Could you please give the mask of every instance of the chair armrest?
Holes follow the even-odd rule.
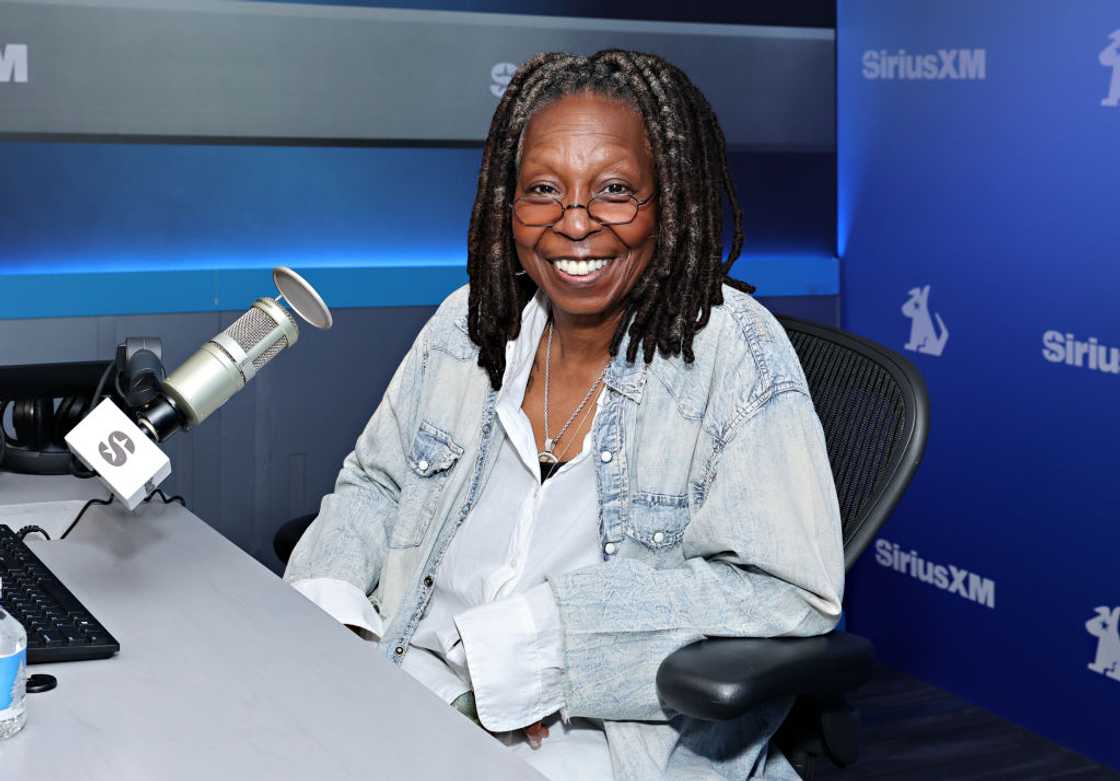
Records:
[[[873,645],[864,638],[844,632],[834,632],[826,635],[794,638],[715,638],[701,641],[679,649],[664,660],[657,671],[657,688],[662,702],[682,714],[705,720],[725,720],[739,716],[755,705],[781,696],[798,695],[828,696],[841,694],[859,686],[870,678],[873,660]]]

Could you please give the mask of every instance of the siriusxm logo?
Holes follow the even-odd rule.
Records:
[[[24,44],[12,44],[0,45],[0,83],[28,83],[28,46]]]
[[[490,74],[491,78],[490,90],[493,95],[498,98],[502,97],[506,88],[510,82],[517,68],[516,64],[507,62],[500,62],[492,66]]]
[[[1109,84],[1109,90],[1105,98],[1101,99],[1101,105],[1105,107],[1115,107],[1120,106],[1120,29],[1110,33],[1110,43],[1099,55],[1099,61],[1102,66],[1112,69]]]
[[[993,609],[995,605],[995,582],[953,565],[941,565],[923,560],[915,550],[904,551],[896,544],[880,538],[875,543],[875,560],[879,564],[966,599]]]
[[[1048,330],[1043,334],[1042,341],[1043,345],[1042,354],[1047,361],[1113,374],[1120,374],[1120,348],[1106,346],[1099,343],[1096,337],[1090,337],[1085,341],[1077,340],[1073,333]]]
[[[870,80],[981,80],[986,79],[986,49],[940,49],[936,53],[910,54],[904,48],[892,53],[884,50],[866,50],[862,56],[863,78]]]
[[[910,336],[903,348],[913,351],[941,357],[950,333],[938,313],[931,314],[928,304],[930,285],[909,290],[909,298],[900,310],[911,320]],[[937,327],[932,322],[935,316]]]
[[[1086,629],[1098,642],[1094,661],[1088,664],[1088,670],[1101,674],[1120,682],[1120,607],[1099,606],[1095,608],[1095,616],[1086,623]]]
[[[100,443],[98,449],[100,455],[110,466],[121,466],[125,464],[130,454],[135,452],[135,445],[131,438],[125,433],[120,431],[113,431],[106,441]]]

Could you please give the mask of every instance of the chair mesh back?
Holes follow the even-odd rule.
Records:
[[[871,518],[890,481],[896,476],[909,439],[907,408],[908,392],[872,352],[849,340],[836,341],[828,337],[827,330],[816,326],[809,331],[801,327],[806,325],[788,318],[780,318],[800,359],[826,439],[828,453],[838,496],[843,528],[843,538],[849,565],[860,551],[849,551],[849,545],[869,520],[879,525],[886,517]],[[862,547],[871,540],[865,535]]]

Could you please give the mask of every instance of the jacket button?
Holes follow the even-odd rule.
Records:
[[[617,545],[613,542],[609,542],[604,545],[604,550],[607,555],[614,555],[617,551]]]
[[[399,656],[404,654],[404,649],[402,646],[398,646],[394,649],[394,653]]]
[[[429,588],[433,585],[433,580],[431,576],[426,576],[423,581],[424,585]]]
[[[653,540],[655,543],[659,543],[663,542],[664,538],[664,533],[659,531],[653,535]]]
[[[603,450],[600,455],[601,461],[605,463],[609,463],[613,458],[613,454],[608,450]]]
[[[420,460],[417,465],[419,471],[424,472],[428,471],[429,463],[425,460]]]

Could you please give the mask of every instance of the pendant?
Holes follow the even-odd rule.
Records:
[[[546,437],[544,444],[544,450],[538,453],[538,459],[540,463],[554,464],[558,463],[558,459],[553,452],[555,445],[555,441]]]

